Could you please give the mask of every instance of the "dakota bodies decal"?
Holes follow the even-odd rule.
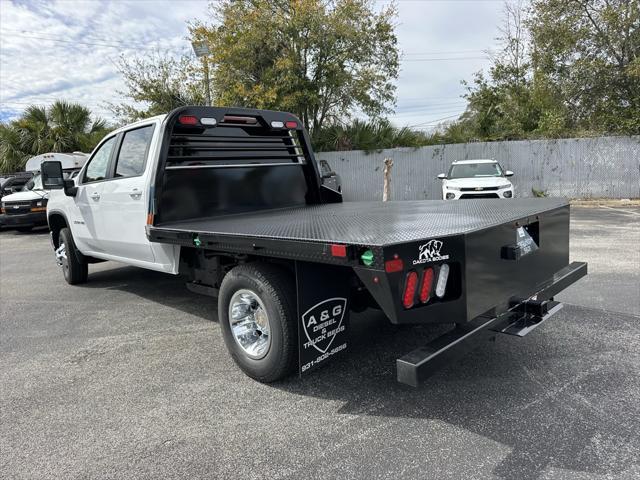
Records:
[[[328,359],[333,355],[347,349],[346,334],[346,327],[343,323],[347,306],[347,298],[336,297],[327,299],[315,305],[302,314],[301,321],[306,340],[301,342],[301,360],[300,372],[304,372]]]
[[[442,255],[441,250],[443,246],[443,242],[439,240],[432,239],[418,247],[418,259],[413,261],[413,265],[416,265],[425,263],[445,260],[449,260],[449,255]]]

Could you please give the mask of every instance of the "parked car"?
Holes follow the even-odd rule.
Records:
[[[13,193],[21,191],[24,186],[33,176],[33,172],[19,172],[6,175],[0,182],[0,200],[4,195],[9,195]]]
[[[321,183],[326,187],[338,192],[342,192],[341,178],[331,167],[329,163],[325,160],[319,160],[319,167],[321,178]]]
[[[43,188],[42,181],[39,171],[42,161],[61,161],[65,178],[72,178],[86,162],[88,155],[77,152],[71,154],[51,153],[39,155],[28,160],[26,164],[29,175],[28,180],[17,192],[3,196],[0,211],[1,219],[3,226],[26,232],[37,226],[47,225],[46,208],[49,192]]]
[[[238,108],[182,107],[167,114],[128,125],[108,134],[97,146],[76,181],[65,179],[60,161],[42,163],[43,185],[51,190],[47,211],[53,250],[67,284],[88,282],[88,265],[105,259],[185,277],[192,291],[217,297],[217,318],[230,356],[247,375],[262,382],[274,381],[296,372],[303,376],[349,350],[349,310],[381,309],[393,324],[456,323],[455,329],[397,360],[397,380],[414,386],[437,369],[495,334],[524,336],[563,307],[553,297],[587,273],[586,263],[569,262],[569,204],[564,198],[518,199],[508,202],[486,200],[482,205],[441,201],[383,202],[343,202],[341,193],[322,185],[308,136],[299,119],[290,113]]]
[[[506,178],[513,176],[513,172],[503,169],[497,161],[488,159],[477,159],[475,160],[465,160],[453,162],[447,174],[442,173],[436,177],[442,181],[442,199],[447,200],[493,198],[514,198],[514,185]]]

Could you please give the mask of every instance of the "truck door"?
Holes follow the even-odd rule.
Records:
[[[70,225],[74,238],[78,246],[82,251],[95,252],[102,252],[98,232],[102,192],[105,181],[108,177],[110,161],[116,142],[116,135],[103,142],[89,159],[78,183],[78,192],[74,199],[75,207],[68,212]]]
[[[149,262],[155,261],[150,243],[147,238],[145,228],[148,208],[149,194],[145,172],[149,167],[147,159],[155,124],[149,124],[131,129],[120,133],[117,149],[112,162],[110,178],[103,185],[100,201],[100,222],[98,226],[100,241],[105,253],[130,260]]]

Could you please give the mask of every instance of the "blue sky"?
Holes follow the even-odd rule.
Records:
[[[29,104],[47,104],[57,98],[84,103],[98,115],[110,119],[112,114],[105,107],[105,102],[119,102],[121,98],[117,92],[123,85],[114,63],[121,54],[145,53],[158,49],[179,53],[190,51],[186,22],[195,19],[208,19],[208,4],[207,0],[110,0],[0,0],[0,120],[12,119]],[[501,0],[398,0],[399,13],[397,32],[403,56],[402,69],[398,82],[396,113],[389,118],[396,124],[429,128],[439,121],[454,118],[464,110],[460,80],[471,79],[473,73],[490,65],[485,52],[494,47],[503,4]],[[388,1],[375,1],[377,9]]]

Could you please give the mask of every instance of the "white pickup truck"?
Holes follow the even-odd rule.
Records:
[[[523,199],[476,202],[419,201],[413,202],[344,202],[338,189],[323,184],[307,133],[297,118],[290,113],[236,108],[187,107],[126,126],[107,135],[93,152],[75,181],[65,178],[60,162],[42,163],[43,186],[51,192],[46,211],[55,255],[68,284],[87,282],[89,263],[109,260],[183,276],[193,291],[218,297],[218,318],[227,348],[239,367],[251,377],[268,383],[296,371],[305,375],[348,349],[349,313],[370,307],[382,310],[393,324],[453,323],[455,328],[432,343],[397,360],[398,381],[415,385],[490,332],[524,336],[562,307],[552,296],[586,274],[586,263],[569,263],[569,205],[564,199]]]

